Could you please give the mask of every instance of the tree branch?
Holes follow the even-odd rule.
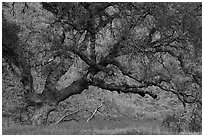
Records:
[[[93,68],[97,71],[102,71],[107,73],[110,72],[110,69],[107,68],[99,64],[96,64],[96,62],[92,60],[91,60],[84,54],[80,51],[79,51],[75,48],[74,48],[70,50],[72,51],[72,52],[77,55],[88,65]]]
[[[79,94],[85,90],[86,89],[88,89],[88,87],[90,84],[87,78],[85,77],[87,76],[83,76],[83,77],[73,82],[72,84],[65,88],[60,90],[58,94],[59,94],[59,99],[58,97],[57,103],[58,103],[64,100],[73,95]]]
[[[81,110],[83,109],[81,108],[71,113],[67,114],[66,114],[60,118],[57,122],[54,123],[57,124],[61,122],[67,117],[69,116],[77,113]]]
[[[91,117],[88,118],[86,122],[88,122],[94,117],[97,112],[102,106],[104,102],[104,100],[94,111],[91,116]]]
[[[168,91],[178,96],[179,100],[182,101],[182,102],[183,104],[188,103],[193,103],[197,100],[196,97],[192,96],[194,95],[187,94],[183,92],[176,91],[172,89],[168,89],[159,84],[155,82],[146,82],[147,86],[154,86],[158,87],[163,90],[166,91]],[[188,97],[195,98],[191,101],[188,101]],[[183,99],[183,101],[181,98],[182,95]]]
[[[170,43],[166,43],[168,44],[166,45],[167,44],[163,45],[162,44],[157,46],[153,48],[146,49],[144,52],[149,53],[147,52],[154,53],[162,52],[170,54],[171,56],[176,58],[180,63],[180,67],[183,72],[188,75],[192,76],[193,79],[195,83],[197,83],[201,88],[202,86],[202,77],[201,73],[197,72],[199,71],[191,72],[185,67],[184,55],[180,53],[175,53],[177,52],[170,49],[166,49],[165,46],[166,46]]]
[[[41,99],[43,103],[52,103],[57,104],[62,101],[63,101],[73,95],[79,94],[85,90],[86,89],[88,89],[88,87],[90,84],[87,78],[85,77],[87,76],[84,76],[79,79],[73,82],[67,87],[63,89],[59,90],[57,90],[55,86],[51,87],[51,88],[49,87],[45,87],[43,91],[40,95],[42,99]]]
[[[108,85],[105,81],[98,78],[94,78],[93,83],[92,85],[95,86],[99,87],[106,90],[112,91],[116,91],[120,93],[120,92],[127,93],[131,93],[138,94],[143,97],[146,95],[144,94],[147,94],[151,96],[152,98],[156,99],[157,97],[158,96],[150,91],[146,91],[139,88],[143,88],[142,87],[134,86],[129,86],[125,84],[121,85],[118,85],[114,83],[109,84]]]

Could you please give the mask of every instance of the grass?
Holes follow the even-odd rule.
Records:
[[[86,121],[80,121],[78,122],[74,121],[66,122],[63,123],[40,127],[16,125],[11,125],[7,128],[3,128],[3,134],[6,135],[77,135],[84,135],[88,134],[88,135],[92,134],[99,135],[166,135],[175,134],[163,129],[159,121],[141,120],[126,119],[114,120],[105,120],[93,118],[89,123],[86,123]],[[181,135],[191,135],[202,134],[200,133],[191,133],[183,132],[185,133],[181,133]]]

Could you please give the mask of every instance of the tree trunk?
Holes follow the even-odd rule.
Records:
[[[47,124],[48,114],[49,116],[50,112],[54,111],[56,107],[56,105],[52,104],[46,104],[48,103],[44,104],[41,106],[36,108],[32,118],[32,124],[34,125],[38,125],[36,126]]]
[[[47,123],[48,116],[50,113],[50,112],[54,111],[58,103],[68,98],[73,95],[78,94],[80,94],[84,89],[88,89],[88,82],[85,77],[83,77],[75,81],[70,85],[66,88],[61,90],[60,91],[53,88],[53,89],[45,88],[42,94],[39,95],[39,94],[34,95],[33,93],[32,97],[32,101],[36,104],[35,107],[35,111],[33,115],[32,122],[33,125],[43,125]]]

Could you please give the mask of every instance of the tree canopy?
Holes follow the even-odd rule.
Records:
[[[156,87],[167,92],[175,93],[184,106],[187,103],[201,103],[202,71],[202,3],[138,3],[130,2],[126,3],[114,2],[86,2],[60,3],[56,2],[28,3],[17,3],[3,3],[2,35],[3,33],[2,47],[3,59],[14,68],[18,69],[25,92],[26,99],[29,105],[37,106],[38,110],[33,117],[34,124],[40,124],[46,122],[47,116],[50,112],[54,110],[57,104],[75,94],[79,94],[91,86],[95,86],[105,90],[137,94],[143,96],[148,95],[155,99],[158,95],[150,87]],[[33,78],[35,74],[44,79],[43,89],[36,91]],[[60,87],[60,82],[66,83],[64,87]]]

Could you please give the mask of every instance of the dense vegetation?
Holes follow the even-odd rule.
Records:
[[[138,119],[142,117],[139,113],[148,114],[149,118],[153,118],[156,112],[155,118],[163,121],[162,125],[169,128],[174,132],[180,132],[186,129],[192,132],[201,132],[202,123],[202,94],[202,3],[99,3],[85,2],[71,3],[22,3],[15,2],[11,3],[3,3],[2,30],[2,76],[3,78],[2,101],[3,116],[11,117],[15,123],[38,125],[42,125],[61,122],[64,116],[74,114],[78,117],[87,119],[87,122],[92,119],[95,114],[99,113],[105,117],[121,117],[125,118],[130,117],[137,117]],[[170,111],[174,113],[164,117],[163,113]]]

